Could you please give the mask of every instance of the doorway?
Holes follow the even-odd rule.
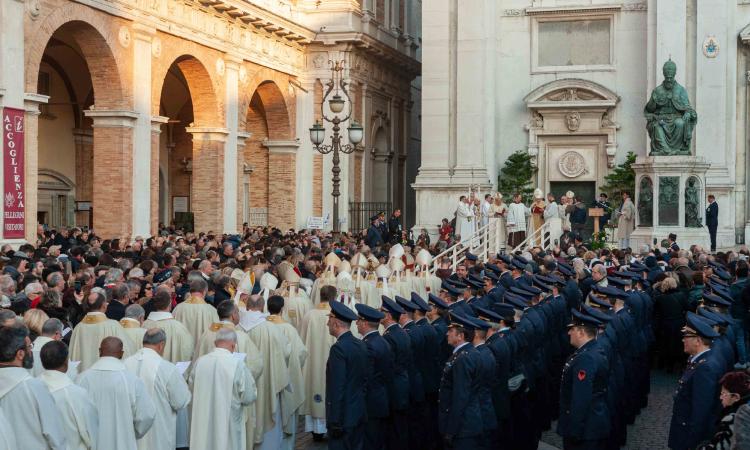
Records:
[[[576,197],[580,196],[582,200],[587,207],[592,205],[596,199],[596,182],[566,182],[550,182],[550,192],[558,199],[568,191],[572,191]],[[584,241],[588,241],[593,233],[593,220],[587,216],[587,221],[584,230]]]

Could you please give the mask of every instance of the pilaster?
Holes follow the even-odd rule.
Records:
[[[223,232],[232,234],[237,233],[237,215],[238,189],[239,177],[236,165],[238,160],[238,124],[239,114],[238,110],[239,100],[239,69],[243,61],[241,57],[230,55],[225,57],[226,96],[225,107],[225,122],[227,129],[226,143],[224,151],[224,173],[223,198],[224,202],[223,221]]]
[[[150,206],[150,233],[152,236],[158,233],[159,214],[160,202],[160,178],[159,174],[160,162],[160,135],[162,131],[162,125],[167,124],[169,120],[169,117],[159,116],[153,116],[151,119],[151,141],[150,146],[151,150],[150,165],[150,197],[151,201]]]
[[[24,98],[25,122],[24,148],[25,168],[25,193],[26,197],[25,210],[25,239],[31,243],[36,243],[38,198],[38,120],[40,113],[39,105],[48,103],[50,97],[33,93],[25,93]],[[0,170],[0,181],[2,178],[2,174]],[[0,52],[4,51],[0,48]]]
[[[134,109],[138,116],[135,125],[132,156],[133,178],[132,231],[134,235],[148,235],[153,230],[152,221],[153,208],[147,208],[143,206],[147,201],[152,205],[155,197],[152,192],[154,188],[158,194],[158,151],[156,155],[156,180],[151,179],[154,174],[153,164],[152,137],[151,94],[150,90],[144,88],[152,85],[152,39],[156,32],[154,28],[136,22],[132,24],[133,33],[133,101]]]

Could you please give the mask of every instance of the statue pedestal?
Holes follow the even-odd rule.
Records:
[[[634,201],[637,209],[636,228],[630,239],[630,246],[637,253],[643,244],[653,245],[653,240],[657,239],[657,247],[671,233],[677,234],[677,242],[680,248],[687,249],[694,244],[708,248],[710,243],[708,230],[705,226],[705,175],[710,165],[703,158],[685,155],[659,156],[638,157],[634,163],[636,190]]]

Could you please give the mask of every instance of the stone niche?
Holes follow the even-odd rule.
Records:
[[[635,251],[643,244],[653,244],[655,238],[658,246],[671,233],[677,234],[677,243],[686,247],[695,243],[707,249],[710,243],[707,229],[705,225],[705,175],[710,165],[702,158],[686,155],[684,156],[660,156],[638,157],[633,165],[636,177],[636,191],[634,199],[637,211],[636,222],[636,229],[631,236],[630,245]]]
[[[597,188],[604,182],[603,178],[613,166],[617,149],[616,132],[619,127],[614,120],[615,109],[619,99],[615,93],[603,86],[587,80],[577,79],[562,79],[545,84],[532,91],[524,99],[530,114],[530,121],[525,127],[528,132],[528,152],[532,158],[532,163],[537,169],[537,186],[547,191],[551,182],[596,182]]]

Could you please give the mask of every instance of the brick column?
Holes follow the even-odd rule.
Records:
[[[150,167],[150,179],[151,183],[150,190],[150,217],[149,232],[152,236],[157,234],[158,230],[159,214],[159,199],[161,194],[159,189],[160,143],[161,126],[169,121],[169,117],[159,116],[155,116],[151,118],[151,144]]]
[[[73,134],[75,145],[75,159],[76,163],[75,174],[76,201],[82,201],[91,202],[93,194],[93,130],[87,129],[74,129]],[[81,211],[75,213],[75,222],[76,226],[89,226],[90,211]]]
[[[25,239],[32,244],[36,243],[38,197],[38,119],[40,114],[39,105],[48,103],[49,96],[26,93],[24,98],[25,120],[24,148],[25,168]]]
[[[94,136],[93,141],[94,154],[93,220],[95,233],[105,239],[130,237],[133,229],[133,136],[138,115],[135,111],[119,110],[102,110],[93,109],[84,111],[84,115],[93,119]],[[148,206],[139,202],[139,207],[148,208]]]
[[[244,222],[245,202],[245,196],[248,189],[249,179],[249,174],[246,170],[246,165],[244,157],[244,148],[246,140],[251,137],[251,133],[247,132],[237,132],[237,139],[236,169],[237,177],[237,202],[236,213],[237,227],[238,231],[242,231],[242,223]],[[249,203],[246,207],[249,208]]]
[[[203,127],[189,127],[185,130],[193,136],[193,149],[191,195],[191,210],[194,214],[195,232],[207,232],[222,233],[224,226],[224,152],[228,132],[225,128]]]
[[[287,141],[273,141],[267,140],[262,144],[268,149],[269,157],[269,163],[268,190],[269,194],[268,211],[268,224],[284,230],[296,227],[296,154],[300,144],[299,140]]]

